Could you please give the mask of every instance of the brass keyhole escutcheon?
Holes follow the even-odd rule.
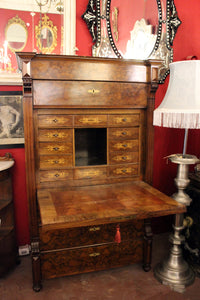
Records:
[[[94,94],[92,95],[100,93],[100,90],[93,89],[89,89],[88,92],[90,94]]]

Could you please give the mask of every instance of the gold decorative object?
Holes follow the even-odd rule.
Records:
[[[53,23],[45,13],[40,22],[39,20],[39,24],[35,26],[35,35],[37,42],[37,44],[36,44],[39,49],[40,53],[45,54],[51,53],[55,48],[57,45],[57,27],[53,25]]]
[[[8,44],[7,44],[9,48],[12,52],[18,51],[22,51],[26,45],[28,36],[28,32],[26,24],[23,20],[16,15],[16,16],[11,19],[9,19],[5,29],[5,37]]]

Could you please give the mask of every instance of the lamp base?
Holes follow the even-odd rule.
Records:
[[[185,287],[192,284],[195,278],[195,274],[184,259],[183,260],[181,245],[185,238],[180,234],[182,229],[184,228],[183,224],[183,220],[184,214],[177,214],[175,217],[174,234],[170,236],[170,241],[172,244],[168,258],[163,261],[163,263],[159,263],[154,270],[154,275],[158,281],[165,285],[169,285],[173,290],[181,293],[185,291]]]
[[[185,287],[191,285],[194,281],[195,277],[193,271],[184,263],[186,262],[180,260],[177,266],[176,265],[172,266],[170,262],[171,261],[167,260],[161,264],[161,263],[157,265],[154,271],[154,274],[158,281],[163,284],[166,285],[170,286],[172,290],[182,293],[185,291]]]

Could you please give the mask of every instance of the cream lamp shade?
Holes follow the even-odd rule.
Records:
[[[158,108],[154,110],[153,125],[158,126],[177,128],[192,129],[196,129],[200,128],[200,60],[188,60],[184,61],[174,62],[169,65],[170,69],[170,78],[168,88],[165,96],[162,102]]]

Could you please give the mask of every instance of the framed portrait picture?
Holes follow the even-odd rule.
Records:
[[[23,95],[0,95],[0,146],[3,145],[11,145],[24,144],[24,134],[23,117],[22,96]]]

